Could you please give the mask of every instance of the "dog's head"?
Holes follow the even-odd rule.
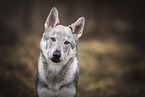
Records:
[[[58,12],[56,8],[52,8],[50,12],[44,25],[45,26],[45,30],[43,36],[41,40],[40,47],[43,57],[44,57],[49,61],[56,63],[57,63],[69,60],[69,58],[74,57],[76,54],[76,49],[77,41],[81,36],[82,35],[85,21],[85,18],[83,17],[79,18],[76,22],[68,26],[63,26],[58,24],[60,23],[59,21]]]

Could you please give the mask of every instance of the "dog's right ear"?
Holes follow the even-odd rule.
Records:
[[[53,7],[50,12],[44,25],[45,29],[46,30],[54,26],[59,23],[60,23],[58,14],[58,10],[54,7]]]

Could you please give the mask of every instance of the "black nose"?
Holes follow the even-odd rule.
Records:
[[[53,57],[58,59],[62,56],[61,55],[60,51],[56,51],[53,53]]]

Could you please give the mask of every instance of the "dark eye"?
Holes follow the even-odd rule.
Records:
[[[53,36],[52,38],[50,38],[54,43],[56,40]]]
[[[69,41],[65,41],[64,44],[66,44],[66,45],[70,43]]]

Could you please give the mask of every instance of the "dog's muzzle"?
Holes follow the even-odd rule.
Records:
[[[56,51],[54,52],[53,53],[53,58],[52,56],[51,60],[56,63],[61,62],[60,57],[61,59],[61,55],[60,51]]]

